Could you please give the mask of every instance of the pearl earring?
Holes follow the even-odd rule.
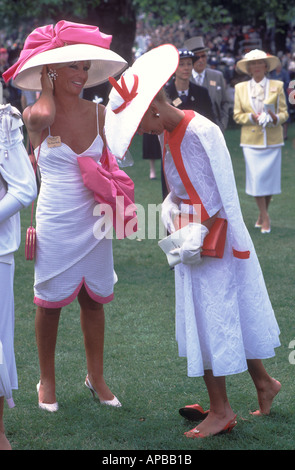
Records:
[[[155,117],[159,118],[157,117],[160,117],[160,115],[161,114],[157,113],[156,112]]]

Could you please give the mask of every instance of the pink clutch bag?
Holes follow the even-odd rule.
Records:
[[[34,260],[35,255],[36,243],[36,232],[35,228],[31,226],[27,230],[26,234],[25,247],[25,256],[26,260]]]
[[[34,205],[34,201],[32,202],[31,217],[31,224],[29,228],[28,227],[26,232],[25,249],[25,259],[28,260],[34,260],[35,256],[36,248],[36,230],[33,226]],[[40,152],[42,139],[43,135],[43,131],[42,130],[40,145],[39,144],[38,156],[36,161],[35,164],[33,163],[34,170],[36,175],[37,168]],[[32,153],[33,155],[33,150]]]

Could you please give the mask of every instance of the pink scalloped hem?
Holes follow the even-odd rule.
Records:
[[[74,301],[83,285],[83,283],[90,297],[95,301],[99,303],[104,304],[108,303],[112,301],[114,297],[113,293],[106,297],[99,296],[93,293],[86,283],[84,277],[81,282],[75,290],[70,296],[65,299],[55,302],[47,301],[39,298],[35,296],[34,299],[34,303],[38,306],[45,308],[61,308],[69,304]]]

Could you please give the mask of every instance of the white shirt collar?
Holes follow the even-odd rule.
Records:
[[[264,88],[266,86],[266,82],[267,78],[265,76],[261,81],[257,83],[252,77],[251,82],[251,86],[255,86],[256,84],[262,86]]]
[[[189,90],[188,89],[183,91],[178,91],[178,95],[180,96],[184,94],[187,96],[188,96]]]
[[[200,74],[198,73],[193,69],[192,72],[193,78],[195,79],[199,76],[203,78],[201,79],[204,79],[205,73],[205,68]]]

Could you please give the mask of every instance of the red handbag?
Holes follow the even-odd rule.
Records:
[[[209,234],[205,237],[202,249],[201,256],[206,256],[219,258],[223,258],[226,237],[227,231],[227,220],[223,218],[216,218],[209,230]],[[180,214],[174,221],[174,225],[177,230],[183,227],[189,223],[197,222],[197,216],[193,214]]]
[[[223,258],[226,237],[227,229],[227,220],[222,218],[216,218],[212,226],[209,231],[209,234],[205,237],[204,242],[202,249],[201,256],[206,256],[219,258]]]

